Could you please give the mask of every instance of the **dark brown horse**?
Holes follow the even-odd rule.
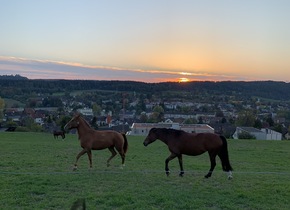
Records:
[[[65,132],[63,131],[53,131],[54,138],[58,138],[58,136],[61,136],[63,140],[65,137]]]
[[[151,143],[158,139],[167,144],[171,154],[165,161],[165,169],[167,176],[170,173],[168,165],[169,161],[177,157],[178,157],[180,168],[180,176],[183,176],[184,172],[182,158],[182,154],[193,156],[200,155],[205,152],[208,152],[210,159],[211,164],[209,172],[205,175],[205,179],[211,177],[213,171],[216,165],[216,155],[221,159],[222,167],[224,171],[228,172],[228,178],[231,179],[232,177],[232,168],[229,161],[227,142],[225,137],[210,133],[188,133],[184,131],[180,130],[161,128],[152,128],[149,132],[143,144],[146,146]]]
[[[83,154],[87,153],[89,160],[91,169],[92,165],[92,155],[91,150],[100,150],[108,148],[112,154],[107,161],[107,166],[109,166],[111,159],[117,155],[116,149],[119,153],[122,159],[122,165],[124,166],[126,151],[127,153],[128,145],[126,135],[112,130],[100,131],[94,130],[80,114],[76,114],[65,126],[64,129],[77,129],[78,133],[78,137],[80,141],[80,144],[83,149],[77,156],[76,159],[74,170],[77,169],[77,161]]]

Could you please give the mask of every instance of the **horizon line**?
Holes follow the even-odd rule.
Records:
[[[247,76],[237,75],[228,75],[221,73],[209,73],[205,71],[189,71],[166,69],[150,69],[117,67],[97,65],[90,65],[74,62],[57,61],[25,58],[9,56],[0,56],[0,74],[5,75],[18,74],[31,79],[48,79],[71,80],[87,80],[128,81],[136,81],[148,83],[173,82],[180,82],[209,81],[213,82],[232,81],[276,81],[288,83],[290,81],[277,80],[273,80],[265,78],[259,79]]]
[[[109,81],[118,82],[134,82],[151,84],[162,83],[182,83],[187,84],[185,83],[204,82],[216,83],[227,82],[234,82],[232,83],[239,82],[250,82],[248,83],[255,82],[270,82],[285,83],[289,83],[288,81],[272,80],[222,80],[218,81],[208,80],[199,80],[185,81],[179,82],[181,81],[171,81],[151,82],[147,82],[135,80],[125,80],[115,79],[111,80],[107,79],[76,79],[56,78],[29,78],[25,76],[23,76],[19,74],[0,74],[0,77],[8,76],[6,77],[12,76],[14,77],[19,76],[28,80],[42,80],[55,81],[59,80],[72,81],[102,81],[111,82]],[[1,82],[1,78],[0,80]]]

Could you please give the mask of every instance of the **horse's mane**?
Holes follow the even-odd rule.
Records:
[[[87,126],[91,128],[91,126],[84,118],[80,116],[80,118],[84,121]]]

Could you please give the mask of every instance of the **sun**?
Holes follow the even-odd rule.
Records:
[[[183,82],[187,82],[191,81],[187,78],[186,78],[182,77],[184,78],[180,78],[179,77],[178,82],[183,83]]]

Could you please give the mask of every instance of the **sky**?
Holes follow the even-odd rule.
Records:
[[[259,81],[269,80],[290,82],[290,0],[85,0],[81,1],[73,0],[51,0],[47,1],[31,0],[0,0],[0,75],[11,75],[19,74],[30,79],[67,79],[90,80],[130,80],[146,82],[187,81]]]

